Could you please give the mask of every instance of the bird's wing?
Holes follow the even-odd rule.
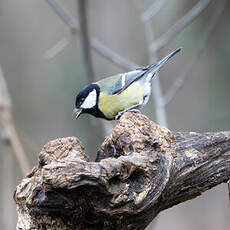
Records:
[[[134,82],[144,77],[149,78],[148,81],[150,81],[153,77],[158,69],[164,65],[168,60],[181,50],[182,49],[178,48],[155,64],[145,67],[136,69],[136,70],[121,74],[116,75],[102,80],[97,83],[100,87],[102,91],[106,91],[109,95],[119,94],[120,93],[128,87]]]
[[[143,69],[140,69],[129,72],[120,74],[119,74],[101,80],[97,82],[101,90],[102,91],[106,92],[110,95],[113,95],[121,92],[126,88],[133,82],[142,75],[145,71],[141,70]]]
[[[112,95],[120,93],[124,90],[143,75],[145,71],[144,71],[141,69],[137,70],[136,70],[129,72],[121,74],[119,78],[113,86],[109,88],[108,93]]]

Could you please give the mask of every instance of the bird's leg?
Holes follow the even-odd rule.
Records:
[[[128,112],[141,113],[141,111],[137,109],[130,109],[132,110],[128,110]]]
[[[141,113],[138,109],[134,109],[137,107],[141,105],[141,104],[138,103],[138,104],[133,105],[124,109],[124,110],[119,112],[115,117],[115,120],[119,120],[120,117],[126,112],[130,112]]]

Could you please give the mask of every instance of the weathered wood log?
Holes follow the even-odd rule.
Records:
[[[230,132],[221,132],[200,134],[193,132],[184,133],[180,132],[176,133],[171,132],[167,129],[156,124],[142,114],[126,113],[121,118],[112,132],[104,141],[97,155],[97,162],[89,162],[88,158],[84,153],[80,141],[75,137],[62,138],[51,141],[45,145],[39,156],[39,163],[25,179],[17,186],[14,197],[18,212],[18,220],[17,229],[85,229],[144,229],[154,218],[159,212],[172,206],[198,196],[203,192],[221,183],[229,181],[230,175]]]

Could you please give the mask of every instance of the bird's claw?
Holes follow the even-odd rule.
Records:
[[[123,113],[119,112],[115,117],[115,120],[119,120]]]
[[[141,112],[141,111],[137,109],[132,109],[128,111],[127,112],[142,113]]]
[[[119,120],[122,115],[126,112],[132,112],[137,113],[141,113],[140,110],[136,109],[131,109],[129,110],[125,111],[127,110],[119,112],[115,117],[115,120]]]

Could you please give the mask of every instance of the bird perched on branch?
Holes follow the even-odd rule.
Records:
[[[157,70],[165,64],[167,60],[168,60],[182,49],[179,48],[165,57],[157,63],[143,68],[139,68],[133,71],[128,72],[112,76],[90,84],[86,86],[77,94],[75,103],[75,107],[73,111],[73,115],[77,119],[81,114],[86,113],[90,114],[96,117],[103,118],[109,120],[117,120],[123,113],[128,111],[139,112],[137,108],[147,103],[149,99],[151,92],[151,81],[155,74]]]

